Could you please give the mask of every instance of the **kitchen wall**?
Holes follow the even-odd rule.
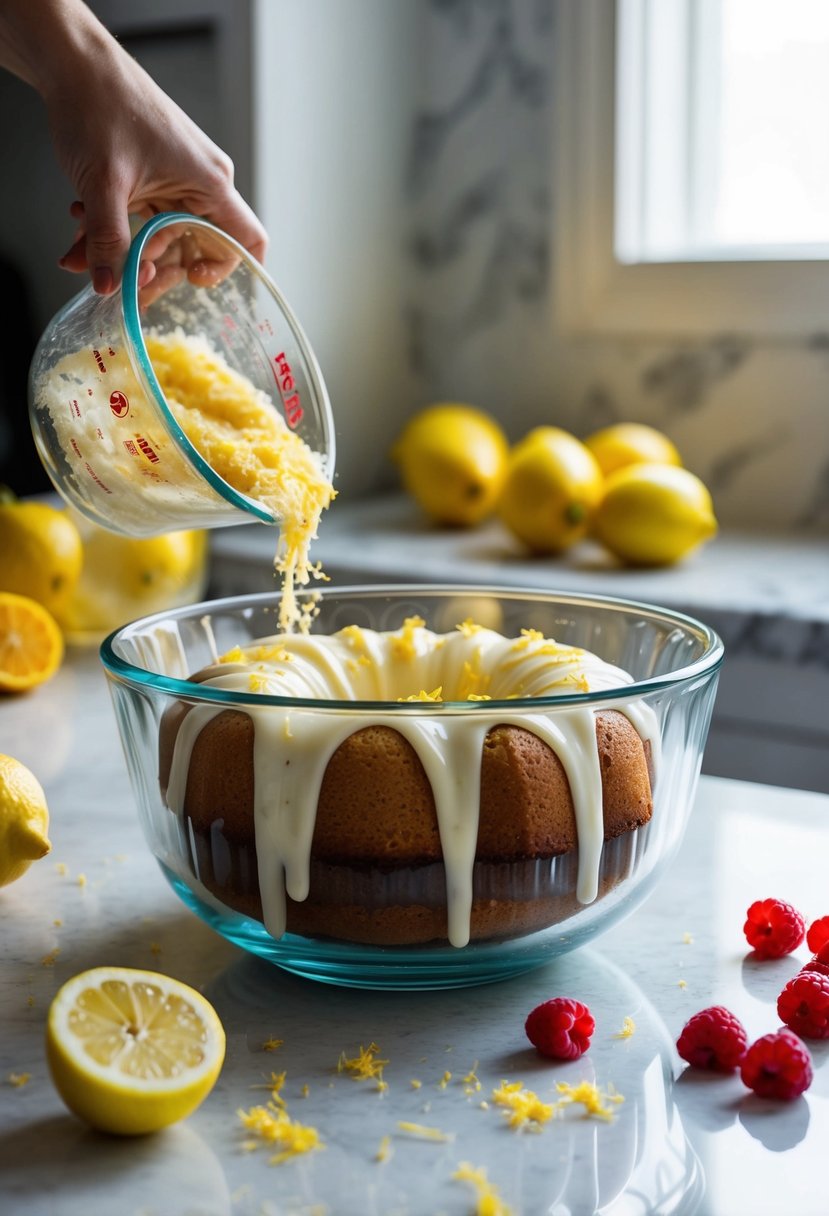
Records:
[[[320,0],[301,6],[269,0],[259,5],[259,163],[262,213],[276,236],[270,264],[300,312],[326,372],[338,425],[340,488],[352,496],[396,483],[386,452],[407,413],[434,398],[468,399],[497,414],[513,438],[542,422],[563,425],[581,434],[614,420],[636,418],[665,430],[712,490],[721,522],[770,528],[829,530],[829,318],[816,318],[814,334],[800,342],[775,343],[721,333],[693,342],[583,338],[566,340],[556,331],[552,287],[556,250],[555,128],[556,21],[553,0],[409,0],[389,6],[380,0]],[[285,48],[273,71],[275,47]]]

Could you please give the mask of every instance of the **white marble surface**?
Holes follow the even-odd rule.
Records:
[[[496,518],[473,529],[443,529],[432,526],[405,495],[392,494],[345,502],[335,501],[323,521],[312,554],[341,585],[345,576],[381,582],[420,581],[478,583],[606,594],[711,614],[760,615],[825,626],[829,623],[829,537],[725,530],[717,538],[674,567],[650,570],[623,568],[597,544],[586,541],[559,557],[530,557]],[[211,536],[220,589],[226,584],[239,591],[269,590],[275,585],[267,563],[274,551],[274,538],[267,528],[254,525],[218,530]],[[247,578],[244,587],[230,581],[243,571]]]
[[[461,1160],[484,1166],[517,1216],[567,1216],[693,1213],[702,1216],[822,1216],[826,1211],[825,1148],[829,1134],[829,1044],[814,1046],[815,1080],[808,1094],[788,1106],[757,1100],[733,1077],[694,1076],[682,1067],[672,1043],[689,1014],[711,1003],[726,1003],[743,1019],[752,1037],[776,1028],[775,995],[807,954],[759,965],[747,956],[741,928],[748,903],[767,894],[789,898],[810,918],[828,912],[825,860],[829,843],[829,797],[704,777],[684,849],[647,903],[597,942],[525,977],[481,988],[411,995],[340,990],[293,978],[227,944],[184,909],[163,880],[141,839],[102,669],[94,652],[73,652],[55,680],[28,697],[0,701],[0,749],[30,764],[46,786],[52,814],[53,853],[0,895],[3,931],[0,943],[0,1210],[7,1216],[349,1216],[458,1216],[475,1211],[471,1190],[450,1177]],[[43,1027],[50,998],[62,981],[84,968],[106,963],[157,968],[197,986],[213,1001],[228,1031],[228,1054],[219,1083],[205,1104],[186,1122],[156,1137],[121,1141],[89,1132],[66,1111],[50,1083],[43,1052]],[[547,1099],[557,1078],[613,1083],[626,1098],[612,1124],[571,1117],[547,1124],[537,1136],[508,1130],[496,1109],[478,1106],[501,1079],[520,1080]],[[272,1070],[288,1072],[284,1093],[292,1117],[318,1126],[325,1150],[271,1167],[264,1150],[245,1154],[236,1109],[262,1100],[260,1084]],[[523,1019],[536,1002],[559,993],[585,999],[598,1019],[590,1053],[570,1065],[552,1065],[535,1056],[523,1036]],[[390,1089],[383,1095],[336,1073],[337,1058],[374,1039],[382,1049]],[[454,1132],[454,1141],[440,1144],[418,1142],[395,1133],[400,1119]],[[470,1099],[459,1079],[476,1062],[482,1090]],[[382,1165],[374,1159],[382,1135],[392,1136],[393,1157]],[[614,1039],[626,1014],[636,1021],[633,1038]],[[22,1089],[8,1083],[11,1072],[32,1074]],[[276,1053],[261,1047],[272,1035],[285,1041]]]

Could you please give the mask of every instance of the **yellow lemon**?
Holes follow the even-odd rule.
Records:
[[[603,483],[601,471],[592,453],[572,434],[556,427],[544,426],[531,431],[512,451],[499,504],[500,515],[511,532],[534,552],[546,554],[565,550],[586,534],[593,512],[601,499]]]
[[[644,463],[662,463],[677,466],[683,464],[678,450],[668,437],[656,429],[644,424],[625,422],[611,425],[596,431],[586,437],[583,442],[594,454],[605,476],[631,464]]]
[[[57,623],[48,611],[34,599],[7,592],[0,592],[0,692],[25,692],[50,679],[59,668],[64,654],[63,636]]]
[[[12,757],[0,754],[0,887],[9,884],[20,878],[33,862],[48,854],[51,848],[48,836],[49,814],[45,794],[38,780],[26,766]]]
[[[206,999],[186,984],[152,971],[106,966],[84,972],[67,981],[53,998],[48,1014],[46,1034],[47,1060],[55,1086],[68,1107],[91,1126],[110,1133],[128,1135],[154,1132],[189,1115],[208,1095],[220,1073],[225,1053],[225,1034],[218,1015]]]
[[[686,469],[664,464],[639,464],[621,469],[606,479],[605,493],[593,522],[593,533],[613,554],[626,563],[637,565],[666,565],[677,561],[717,533],[717,526],[710,494],[700,479]]]
[[[503,481],[509,449],[508,441],[500,425],[489,415],[473,406],[457,403],[438,403],[421,411],[410,420],[392,450],[392,457],[399,467],[404,487],[431,519],[439,523],[456,526],[471,526],[481,521],[494,510]]]
[[[151,538],[133,538],[108,532],[80,518],[78,524],[83,542],[83,566],[79,580],[59,619],[68,636],[75,640],[97,635],[120,626],[130,619],[197,600],[203,592],[207,568],[207,535],[200,531],[178,531]]]
[[[69,597],[80,575],[82,560],[82,544],[77,528],[67,512],[41,502],[16,500],[12,497],[4,497],[0,502],[0,590],[26,596],[39,602],[51,613],[56,614]]]

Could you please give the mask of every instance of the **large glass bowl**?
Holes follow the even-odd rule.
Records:
[[[415,585],[324,589],[312,632],[325,635],[352,625],[379,631],[397,631],[408,618],[419,617],[436,633],[448,633],[469,619],[511,638],[533,629],[558,642],[586,649],[630,674],[634,683],[599,693],[578,692],[520,700],[437,702],[363,702],[277,697],[189,682],[188,677],[215,662],[216,656],[275,633],[279,602],[276,595],[247,595],[193,605],[140,619],[109,635],[101,649],[144,835],[165,876],[186,905],[226,938],[292,972],[328,983],[375,988],[442,988],[483,983],[527,971],[599,935],[643,901],[678,848],[692,807],[723,654],[721,639],[704,624],[671,610],[611,598],[477,587]],[[530,729],[564,729],[576,710],[602,712],[626,705],[652,718],[658,738],[654,754],[653,809],[650,821],[600,846],[598,896],[585,902],[577,883],[579,853],[498,866],[495,880],[475,863],[474,900],[507,900],[513,907],[544,907],[543,923],[519,916],[499,934],[458,947],[440,939],[417,945],[370,945],[304,931],[271,936],[262,922],[256,835],[253,822],[245,848],[232,840],[220,813],[195,827],[189,815],[167,806],[163,760],[165,724],[198,706],[206,717],[225,711],[250,712],[267,727],[269,713],[280,732],[305,738],[343,736],[383,719],[405,732],[414,720],[431,723],[438,737],[455,737],[458,720],[496,723],[519,716]],[[446,904],[445,879],[434,881],[441,862],[428,876],[381,869],[381,903]],[[361,896],[358,872],[350,900],[377,899],[377,866],[367,857],[364,866],[374,877],[373,895]],[[312,889],[308,904],[340,898],[323,880]],[[316,805],[299,808],[299,830],[316,816]],[[238,778],[231,772],[216,775],[226,788]],[[377,837],[382,838],[387,825],[376,822]]]

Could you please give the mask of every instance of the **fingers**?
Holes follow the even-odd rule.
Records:
[[[96,184],[83,200],[86,263],[90,273],[95,291],[102,295],[110,295],[120,283],[123,266],[131,239],[128,210],[128,193],[115,177]]]

